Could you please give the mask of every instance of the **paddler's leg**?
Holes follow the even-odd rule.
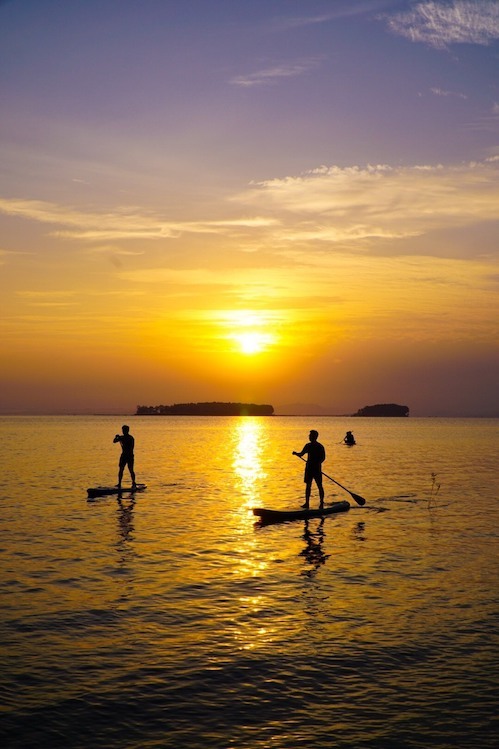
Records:
[[[122,457],[120,457],[119,463],[118,482],[117,487],[121,489],[121,486],[123,474],[126,463],[127,462],[122,459]]]
[[[128,466],[132,481],[132,488],[136,488],[136,478],[134,470],[134,460],[133,458],[128,461]]]
[[[303,509],[309,509],[309,503],[311,491],[311,481],[307,481],[306,486],[305,498],[305,502],[302,506]]]
[[[317,484],[319,491],[319,496],[320,500],[319,509],[323,509],[324,507],[324,490],[322,482],[322,473],[317,479]]]

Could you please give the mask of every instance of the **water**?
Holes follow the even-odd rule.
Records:
[[[137,480],[148,483],[147,492],[119,501],[113,496],[87,503],[86,486],[115,482],[119,446],[111,444],[122,417],[2,417],[0,421],[2,436],[1,537],[2,643],[0,737],[9,749],[61,747],[68,749],[285,749],[470,747],[484,749],[497,747],[498,531],[497,420],[408,419],[127,417],[136,440]],[[350,499],[350,512],[321,519],[258,527],[250,510],[253,506],[296,507],[303,501],[303,464],[290,453],[303,447],[310,428],[317,428],[329,455],[323,470],[368,502],[359,508],[347,493],[326,479],[326,501]],[[346,430],[353,429],[359,443],[352,449],[339,444]]]

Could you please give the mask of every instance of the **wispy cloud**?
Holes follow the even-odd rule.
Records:
[[[301,60],[296,62],[280,64],[262,69],[251,73],[235,76],[229,81],[233,86],[245,87],[266,86],[275,84],[283,79],[292,78],[304,75],[318,67],[321,62],[317,57],[305,60]]]
[[[417,165],[402,167],[383,165],[341,167],[323,166],[300,175],[273,179],[253,184],[221,206],[219,217],[210,221],[165,221],[162,217],[140,208],[121,208],[101,214],[88,213],[46,202],[19,200],[0,200],[0,212],[51,225],[51,235],[84,242],[93,250],[109,255],[116,267],[121,267],[127,256],[141,254],[143,247],[122,247],[120,240],[150,240],[179,239],[184,235],[207,235],[202,245],[217,243],[218,249],[209,263],[214,269],[222,255],[229,268],[244,267],[258,263],[269,267],[284,257],[291,258],[295,249],[309,247],[319,252],[335,247],[349,253],[380,252],[390,244],[390,252],[408,253],[407,245],[401,240],[424,236],[433,231],[453,230],[499,220],[499,157],[493,156],[489,160],[452,166],[432,165]],[[248,245],[253,249],[252,256],[244,251]],[[243,217],[233,217],[235,211]]]
[[[24,290],[17,290],[17,296],[23,299],[28,304],[35,307],[54,308],[62,308],[74,306],[79,302],[74,298],[78,295],[73,291],[47,290],[42,291]]]
[[[139,256],[144,254],[144,252],[140,250],[127,250],[116,245],[98,245],[100,246],[95,246],[89,249],[89,253],[93,253],[100,254],[98,253],[117,255],[127,257],[134,257]]]
[[[495,0],[455,0],[451,2],[422,2],[417,4],[410,10],[385,17],[391,31],[407,38],[414,42],[421,42],[436,48],[445,48],[453,44],[466,43],[482,45],[487,45],[499,38],[499,3]]]
[[[87,212],[43,201],[16,199],[0,199],[0,213],[55,226],[58,227],[52,232],[55,236],[93,242],[107,242],[130,239],[154,239],[177,238],[183,233],[200,234],[222,234],[235,229],[260,228],[269,226],[275,220],[270,217],[247,217],[206,221],[170,221],[138,207],[118,208],[111,212],[103,213]]]
[[[491,107],[488,113],[479,116],[473,121],[467,124],[466,128],[471,131],[485,132],[488,131],[497,135],[499,120],[499,103],[494,102]],[[497,148],[495,149],[489,149],[489,153],[493,153]]]
[[[463,93],[444,90],[438,87],[432,87],[430,90],[435,96],[460,98],[465,100],[468,99],[467,95]]]
[[[271,180],[254,185],[237,199],[257,210],[270,210],[280,217],[281,224],[276,230],[276,236],[289,243],[317,241],[342,244],[356,250],[361,249],[367,240],[381,240],[420,236],[432,230],[442,230],[468,226],[478,223],[498,220],[499,190],[499,163],[493,159],[483,162],[476,162],[451,167],[425,165],[400,168],[380,165],[358,168],[322,167],[299,176]]]
[[[347,0],[344,4],[337,2],[335,4],[335,9],[323,14],[290,17],[277,21],[275,25],[279,28],[287,29],[304,27],[323,24],[340,19],[379,12],[381,9],[390,5],[390,0],[366,0],[363,2],[354,2],[351,0]]]
[[[33,254],[33,251],[15,250],[8,250],[0,249],[0,265],[3,265],[10,260],[16,258],[20,256],[28,256]]]

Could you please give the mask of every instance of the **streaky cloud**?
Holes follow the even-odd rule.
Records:
[[[353,2],[348,0],[342,5],[336,1],[335,9],[325,13],[315,15],[290,17],[276,22],[277,27],[285,29],[296,28],[325,24],[340,19],[375,13],[392,4],[389,0],[366,0],[363,2]]]
[[[434,230],[444,230],[498,221],[499,189],[499,165],[493,157],[481,162],[473,162],[454,166],[432,165],[416,165],[404,167],[392,167],[388,165],[370,165],[364,168],[353,167],[323,166],[301,175],[268,180],[251,186],[245,193],[234,198],[257,210],[273,212],[280,217],[280,223],[274,233],[274,239],[289,243],[317,241],[342,243],[356,251],[363,248],[362,240],[377,240],[398,239],[420,236]]]
[[[112,245],[101,245],[97,246],[94,246],[87,251],[92,254],[99,254],[99,253],[119,256],[130,257],[135,257],[142,256],[145,252],[142,250],[126,250],[118,246]]]
[[[455,92],[442,89],[438,87],[432,87],[430,90],[433,95],[446,98],[449,97],[453,97],[462,99],[466,100],[469,97],[465,94],[460,92]]]
[[[489,113],[478,116],[475,120],[464,125],[465,128],[470,131],[477,131],[497,133],[499,117],[499,103],[494,103],[491,108]],[[494,151],[494,148],[491,148],[490,151]]]
[[[389,29],[394,33],[407,38],[414,42],[420,42],[438,49],[444,49],[453,44],[467,44],[487,45],[499,38],[499,3],[495,0],[455,0],[451,2],[420,2],[410,10],[385,17]]]
[[[321,61],[317,58],[311,58],[311,59],[277,65],[256,71],[248,74],[235,76],[230,80],[231,84],[236,86],[249,88],[250,87],[274,85],[283,79],[298,77],[305,74],[318,67]]]
[[[24,289],[22,290],[17,290],[16,295],[23,298],[38,301],[43,301],[56,299],[63,300],[70,298],[75,297],[77,293],[75,290],[34,290]]]
[[[186,221],[168,221],[143,209],[137,207],[117,208],[111,212],[99,213],[88,212],[44,201],[19,199],[0,199],[0,213],[42,223],[50,224],[59,227],[52,232],[54,236],[92,242],[97,242],[132,239],[154,239],[177,238],[183,233],[200,234],[222,234],[234,229],[255,229],[267,227],[276,222],[272,217],[249,216],[233,219]]]

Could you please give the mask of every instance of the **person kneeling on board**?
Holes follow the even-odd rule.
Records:
[[[326,457],[325,449],[323,445],[317,441],[319,436],[317,430],[311,430],[309,434],[309,441],[300,452],[293,451],[293,455],[301,457],[306,454],[307,458],[304,475],[304,481],[306,486],[305,493],[305,503],[301,506],[305,509],[309,509],[309,503],[311,492],[311,488],[313,480],[317,484],[320,502],[319,509],[323,509],[324,505],[324,492],[322,480],[322,464]]]

